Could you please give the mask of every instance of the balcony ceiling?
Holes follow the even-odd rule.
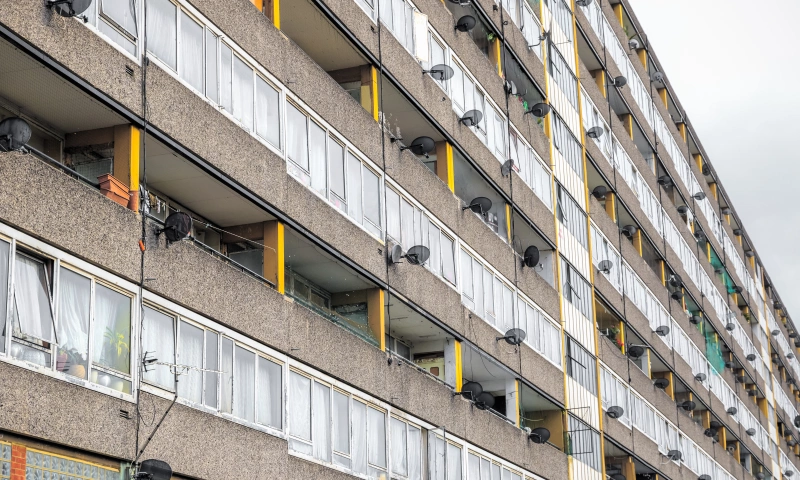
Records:
[[[63,138],[65,133],[88,130],[126,123],[124,119],[81,91],[52,71],[46,68],[36,60],[5,41],[0,39],[0,104],[11,111],[23,114],[43,128]]]
[[[336,293],[362,290],[374,286],[322,251],[316,246],[292,232],[287,230],[285,234],[285,260],[286,266],[330,293]]]

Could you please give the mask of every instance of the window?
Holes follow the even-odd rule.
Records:
[[[119,470],[97,465],[58,455],[28,448],[25,459],[26,465],[25,470],[26,478],[37,479],[55,479],[68,478],[72,480],[117,480],[121,475]],[[0,469],[0,478],[3,478],[2,471]]]
[[[153,359],[168,364],[175,364],[175,319],[147,305],[144,309],[142,332],[142,340],[147,360]],[[144,381],[161,387],[171,391],[175,390],[175,376],[170,366],[157,364],[146,367],[143,376]]]
[[[247,130],[252,132],[254,124],[254,74],[253,69],[237,56],[233,56],[233,115],[243,126]]]
[[[201,404],[203,391],[203,378],[202,374],[203,364],[204,340],[204,330],[190,323],[183,321],[179,321],[179,339],[177,351],[177,363],[188,368],[179,376],[178,391],[179,396],[197,404]]]
[[[309,169],[308,156],[308,121],[307,116],[291,103],[287,103],[287,157],[303,171],[299,172],[294,168],[295,176],[300,175],[304,184],[308,184],[310,178],[308,173]]]
[[[204,28],[185,13],[181,11],[180,26],[181,42],[180,40],[181,50],[179,57],[179,75],[198,91],[203,93],[203,54]]]
[[[137,55],[137,49],[136,45],[137,39],[137,3],[131,0],[127,1],[111,0],[101,0],[100,5],[99,20],[97,26],[99,30],[129,53],[133,55]]]
[[[592,297],[590,284],[562,257],[561,260],[561,274],[564,282],[562,292],[565,299],[574,306],[588,319],[592,319]]]
[[[432,480],[462,480],[462,448],[455,444],[446,441],[437,435],[429,435],[428,450],[429,448],[429,478]]]
[[[567,374],[595,396],[597,395],[596,366],[596,359],[576,341],[571,336],[566,336],[566,348]]]
[[[219,81],[218,77],[219,69],[219,63],[218,38],[211,32],[207,30],[205,34],[205,40],[206,44],[205,51],[205,74],[206,82],[205,86],[208,99],[215,103],[219,103]]]
[[[436,38],[432,32],[428,32],[429,40],[429,58],[430,60],[427,65],[427,69],[431,69],[433,66],[446,64],[446,60],[447,56],[446,51],[446,47]],[[435,80],[443,89],[447,90],[447,82],[443,81]]]
[[[6,333],[5,312],[7,312],[9,273],[10,255],[11,247],[10,243],[0,239],[0,323],[2,323],[0,330],[0,353],[5,352],[6,338]]]
[[[556,211],[558,219],[583,247],[588,250],[587,219],[586,215],[582,209],[561,184],[556,183],[557,197],[557,206]]]
[[[578,110],[577,80],[559,51],[552,43],[548,43],[548,71],[573,107]]]
[[[597,471],[601,470],[601,461],[600,438],[599,433],[594,430],[588,425],[573,415],[568,415],[569,440],[570,454],[576,459],[587,465],[591,468]]]
[[[170,67],[175,70],[177,66],[177,6],[172,3],[168,0],[147,0],[147,22],[148,30],[147,47],[153,54]]]
[[[401,419],[392,416],[391,421],[391,453],[392,475],[393,478],[398,476],[407,478],[410,480],[422,480],[422,464],[421,460],[422,448],[422,436],[421,429]]]
[[[518,299],[518,313],[519,317],[518,326],[526,332],[525,342],[542,355],[560,368],[562,365],[562,351],[561,332],[560,328],[543,313],[538,307],[534,307],[520,296]]]
[[[545,0],[546,5],[547,4],[560,27],[562,31],[566,36],[568,42],[571,42],[573,38],[573,31],[572,12],[569,6],[562,0]]]
[[[15,286],[12,311],[13,319],[14,336],[23,339],[30,340],[34,342],[38,340],[44,343],[44,347],[49,349],[48,343],[53,343],[53,329],[54,321],[52,307],[51,272],[52,263],[23,253],[17,252],[15,256]]]
[[[553,130],[553,145],[558,150],[572,170],[583,180],[583,169],[582,148],[580,143],[573,135],[562,119],[554,112],[551,119]]]

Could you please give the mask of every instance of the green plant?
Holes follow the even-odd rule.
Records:
[[[492,32],[487,35],[487,40],[490,42],[494,40],[495,38],[495,34]]]
[[[125,335],[119,332],[115,332],[109,328],[107,326],[103,337],[107,340],[106,346],[110,348],[113,353],[115,350],[117,358],[123,357],[123,351],[126,355],[129,351],[129,346],[125,339]]]

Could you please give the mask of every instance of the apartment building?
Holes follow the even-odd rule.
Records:
[[[798,331],[627,0],[0,0],[0,479],[277,478],[440,480],[789,479],[800,470]]]

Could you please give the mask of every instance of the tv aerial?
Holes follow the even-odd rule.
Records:
[[[18,117],[10,117],[0,121],[0,150],[7,152],[10,151],[19,151],[27,144],[31,137],[32,133],[30,126],[26,121]]]

